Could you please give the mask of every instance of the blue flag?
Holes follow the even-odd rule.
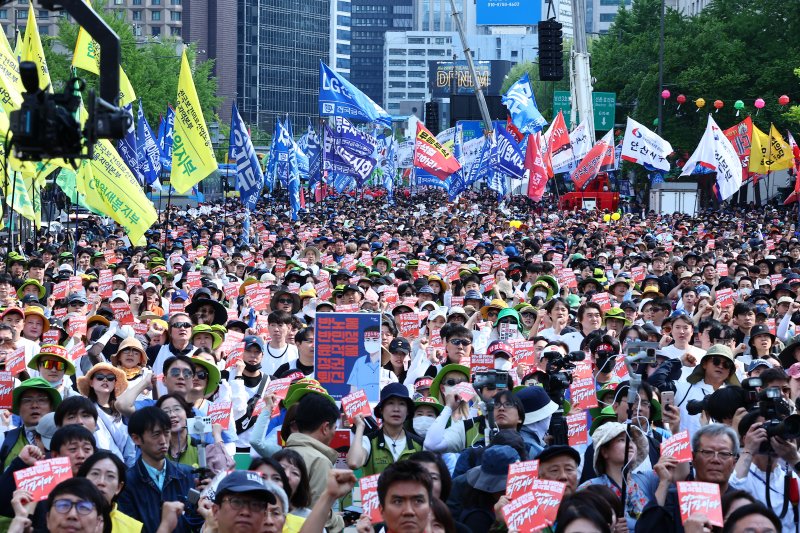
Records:
[[[507,194],[507,182],[506,175],[502,172],[495,169],[491,169],[489,178],[488,179],[488,184],[489,188],[497,193],[497,198],[499,203]]]
[[[436,187],[448,190],[448,184],[447,180],[443,180],[419,167],[414,169],[416,187]]]
[[[282,123],[278,120],[277,125],[277,135],[274,148],[275,158],[275,172],[279,181],[288,188],[290,169],[289,162],[290,154],[293,150],[293,143],[288,131]]]
[[[352,120],[364,122],[377,122],[386,127],[391,127],[391,118],[386,111],[379,106],[365,94],[351,83],[327,66],[324,62],[320,61],[320,75],[319,112],[320,116],[331,116],[344,117]]]
[[[319,137],[313,129],[310,120],[309,121],[306,143],[306,152],[309,162],[308,171],[309,187],[311,191],[316,184],[321,182],[322,160],[322,154]]]
[[[466,190],[467,186],[464,177],[464,169],[462,168],[450,175],[446,181],[448,181],[448,195],[451,202],[455,201],[460,194]],[[457,123],[455,130],[454,137],[453,154],[456,159],[460,161],[462,156],[462,151],[463,129],[462,124]]]
[[[137,147],[137,155],[141,171],[144,176],[146,184],[153,186],[158,189],[161,188],[159,178],[161,170],[160,155],[156,140],[144,114],[141,99],[139,101],[137,120],[137,133],[136,137]]]
[[[172,149],[174,130],[174,121],[175,113],[172,107],[168,107],[166,115],[163,121],[163,133],[160,131],[158,140],[161,157],[161,165],[163,170],[171,171],[172,157]]]
[[[229,159],[235,161],[236,167],[236,187],[239,192],[242,203],[248,210],[254,210],[264,184],[264,177],[254,148],[249,134],[234,102],[233,101],[231,115],[231,127],[229,149]]]
[[[346,118],[336,117],[334,130],[325,125],[323,169],[329,172],[349,174],[355,178],[359,186],[363,185],[371,175],[377,163],[373,157],[377,143],[375,138],[356,129]]]
[[[277,163],[277,157],[278,155],[276,149],[277,141],[279,134],[279,128],[280,120],[276,119],[270,146],[269,151],[269,156],[266,164],[265,177],[265,186],[270,192],[273,190]]]
[[[145,177],[141,172],[139,166],[139,162],[137,150],[136,133],[134,126],[133,118],[132,103],[123,107],[125,112],[131,115],[131,125],[126,132],[124,137],[118,143],[117,150],[128,168],[130,169],[140,186],[145,186]]]
[[[384,168],[384,186],[387,190],[387,200],[390,205],[394,205],[394,182],[397,166],[397,141],[391,136],[384,139],[388,144],[386,148],[386,158]]]
[[[496,150],[496,144],[492,136],[485,138],[484,144],[482,148],[479,156],[474,162],[465,178],[465,186],[470,187],[480,179],[488,176],[488,175],[493,157]]]
[[[547,122],[538,110],[536,103],[534,94],[530,84],[528,75],[526,72],[520,79],[511,86],[502,98],[502,102],[508,108],[513,124],[523,133],[534,133],[542,130]]]
[[[356,188],[356,182],[354,177],[348,174],[336,173],[332,173],[331,183],[332,185],[338,193],[342,193],[352,188]]]
[[[494,164],[495,170],[499,170],[516,178],[522,179],[524,172],[524,157],[515,138],[505,128],[495,126],[495,135],[497,139],[497,149],[495,162]]]

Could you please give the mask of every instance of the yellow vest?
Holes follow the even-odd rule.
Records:
[[[114,504],[114,508],[110,514],[112,523],[112,533],[140,533],[143,527],[143,523],[119,511],[116,504]]]

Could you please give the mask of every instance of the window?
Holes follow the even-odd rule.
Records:
[[[615,20],[616,14],[617,13],[601,13],[600,16],[600,22],[612,22]]]
[[[0,9],[0,20],[6,20],[8,17],[8,10],[6,9]]]
[[[179,27],[171,27],[170,30],[170,35],[174,37],[180,37],[182,34],[182,29]]]
[[[404,72],[406,71],[398,70],[388,70],[388,75],[392,77],[404,77],[406,73]]]
[[[142,27],[139,25],[134,25],[133,27],[134,31],[134,35],[137,37],[142,37]]]
[[[351,64],[349,59],[343,58],[337,58],[337,68],[342,69],[349,69]]]
[[[37,15],[37,19],[42,19],[49,18],[50,14],[50,12],[49,11],[44,9],[40,9]]]
[[[389,66],[399,66],[403,67],[407,65],[405,60],[391,59],[389,61]]]
[[[27,19],[28,15],[28,10],[26,9],[21,9],[17,11],[17,19]]]
[[[408,98],[413,99],[424,99],[426,96],[426,94],[424,93],[408,93]]]
[[[151,36],[154,37],[160,37],[161,33],[161,28],[157,26],[155,26],[151,28]]]
[[[390,81],[388,82],[389,88],[404,88],[406,87],[406,83],[401,81]]]
[[[161,5],[161,0],[151,0],[151,5]]]
[[[137,21],[141,21],[142,19],[142,11],[140,10],[133,10],[132,13],[132,20]]]
[[[49,31],[50,27],[48,26],[39,26],[39,31],[40,35],[49,35]]]
[[[408,82],[408,88],[422,88],[422,89],[426,88],[427,84],[426,82]]]
[[[406,50],[402,49],[389,49],[389,55],[396,56],[405,56],[406,54]]]
[[[132,3],[132,5],[142,5],[142,0],[133,0]]]
[[[151,20],[154,21],[161,21],[161,11],[159,10],[153,10],[151,14]]]
[[[114,0],[114,5],[123,5],[123,0]]]
[[[350,40],[351,38],[351,34],[350,30],[337,30],[337,39],[342,40]]]
[[[426,65],[426,61],[424,60],[409,60],[408,62],[408,66],[417,67],[425,67]]]
[[[179,11],[171,11],[170,14],[170,20],[173,22],[180,22],[181,20],[181,12]]]
[[[171,5],[176,6],[176,5],[180,5],[182,4],[182,0],[171,0]]]
[[[511,57],[514,58],[518,57],[518,51],[514,50],[512,51],[511,52]]]
[[[351,22],[351,18],[348,16],[342,15],[338,15],[337,18],[337,24],[341,26],[350,26]]]
[[[408,44],[425,44],[425,39],[420,37],[412,37],[408,38]]]
[[[346,44],[338,43],[336,46],[336,50],[337,54],[350,55],[351,51],[351,49],[350,45]]]

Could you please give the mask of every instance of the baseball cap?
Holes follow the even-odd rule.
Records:
[[[277,504],[277,497],[268,489],[259,473],[251,471],[233,471],[220,481],[217,487],[215,497],[215,503],[220,504],[224,496],[229,493],[258,493],[259,496],[263,496],[267,503],[272,504]]]
[[[397,337],[391,341],[388,348],[389,352],[403,352],[407,354],[411,353],[411,347],[409,341],[402,337]]]
[[[265,349],[263,341],[260,337],[253,335],[249,335],[244,337],[245,349],[246,349],[254,345],[256,345],[260,348],[262,352],[265,352]]]

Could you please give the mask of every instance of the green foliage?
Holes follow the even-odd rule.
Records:
[[[800,105],[794,105],[790,107],[788,112],[784,114],[784,118],[789,122],[796,125],[800,123]],[[800,68],[798,68],[793,71],[797,77],[800,78]]]
[[[800,31],[800,3],[780,0],[715,0],[697,16],[687,17],[670,9],[665,12],[664,85],[673,94],[663,107],[663,134],[678,152],[692,152],[706,125],[707,113],[714,111],[713,102],[720,99],[725,107],[713,116],[721,127],[726,128],[740,121],[749,113],[758,127],[767,132],[771,121],[782,131],[800,122],[800,110],[788,111],[777,104],[778,95],[787,94],[796,102],[800,99],[800,92],[793,70],[800,65],[800,41],[796,37]],[[592,74],[596,79],[595,90],[616,92],[618,104],[617,123],[623,123],[626,114],[650,127],[657,116],[660,95],[658,86],[659,18],[661,0],[634,0],[631,10],[621,10],[607,35],[592,41]],[[733,103],[739,99],[745,101],[745,111],[736,118]],[[762,97],[768,105],[756,115],[753,101]],[[676,99],[678,94],[686,95],[687,101],[678,111]],[[694,102],[698,98],[705,98],[706,106],[698,112]]]
[[[132,25],[115,11],[105,7],[105,2],[94,1],[94,8],[117,34],[120,38],[122,66],[130,81],[138,98],[142,100],[146,117],[152,128],[157,128],[160,115],[164,115],[168,104],[174,105],[177,91],[182,45],[180,39],[163,36],[157,40],[149,38],[145,39],[135,37]],[[74,47],[77,41],[79,26],[65,18],[59,22],[58,37],[48,37],[43,44],[54,86],[58,91],[72,75],[70,69]],[[206,123],[218,121],[216,109],[222,100],[216,96],[216,78],[212,76],[213,60],[196,62],[196,46],[192,43],[187,50],[187,59],[193,67],[193,78]],[[86,81],[87,88],[97,88],[99,78],[91,73],[78,70],[77,75]]]
[[[546,119],[552,120],[553,116],[553,95],[555,90],[564,91],[568,91],[570,87],[569,80],[569,42],[564,42],[564,54],[565,76],[563,80],[556,82],[544,82],[539,80],[539,67],[538,63],[530,62],[525,62],[517,64],[510,70],[503,83],[501,89],[501,93],[505,93],[511,85],[517,81],[527,72],[529,77],[539,110]]]

